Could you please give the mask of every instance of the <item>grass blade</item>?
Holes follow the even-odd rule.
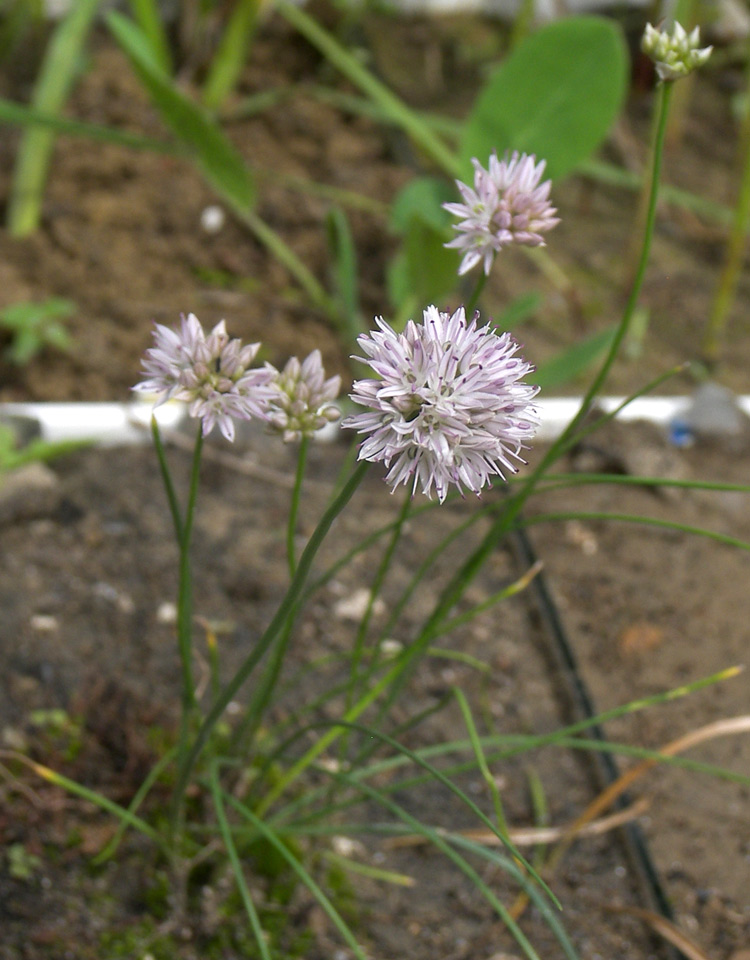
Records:
[[[241,156],[216,123],[195,103],[180,91],[165,72],[154,54],[148,39],[137,25],[115,12],[110,12],[106,19],[111,32],[127,56],[166,124],[185,146],[195,163],[211,185],[239,211],[249,213],[255,201],[254,179]]]
[[[210,785],[220,831],[226,848],[241,898],[257,943],[261,960],[272,960],[261,923],[245,879],[241,863],[233,840],[230,826],[227,820],[222,797],[222,793],[218,780],[218,764],[214,763],[211,772]]]
[[[171,73],[173,69],[172,56],[168,38],[161,17],[157,0],[130,0],[130,4],[133,14],[143,33],[148,40],[153,56],[165,73]]]
[[[211,110],[218,110],[232,91],[238,80],[244,66],[255,29],[262,0],[238,0],[223,33],[219,47],[210,66],[203,93],[203,102]]]
[[[351,948],[358,960],[367,960],[366,956],[357,942],[350,929],[326,894],[300,861],[283,842],[277,833],[247,807],[233,797],[225,795],[227,801],[239,814],[250,822],[255,828],[280,854],[318,902],[323,910]]]
[[[56,29],[47,49],[35,86],[32,101],[33,109],[51,116],[58,115],[66,101],[80,70],[83,50],[95,15],[102,0],[79,0],[71,6],[70,11]],[[10,236],[23,237],[36,230],[40,222],[42,198],[55,138],[53,130],[34,127],[25,131],[18,150],[10,193],[7,226]]]

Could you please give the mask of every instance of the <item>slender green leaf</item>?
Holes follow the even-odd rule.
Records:
[[[253,813],[249,808],[233,797],[225,794],[224,799],[242,816],[247,819],[283,858],[307,888],[350,947],[359,960],[367,960],[366,956],[350,929],[326,894],[305,867],[273,829]]]
[[[214,763],[212,767],[210,785],[219,827],[235,878],[243,905],[247,914],[262,960],[271,960],[271,955],[268,948],[265,934],[262,928],[258,914],[245,878],[241,861],[234,842],[230,825],[227,819],[222,798],[222,793],[218,777],[218,764]]]
[[[250,43],[256,27],[258,13],[262,0],[237,0],[229,20],[225,28],[217,51],[210,66],[203,93],[203,101],[211,110],[220,108],[227,97],[232,91],[238,80],[245,63]]]
[[[51,116],[58,115],[66,101],[80,71],[86,41],[101,0],[78,0],[71,7],[70,11],[56,29],[47,49],[35,86],[32,101],[33,109]],[[41,214],[41,204],[55,137],[53,130],[33,127],[25,131],[19,147],[10,193],[7,223],[9,233],[19,238],[33,232],[38,226]]]
[[[390,225],[397,233],[404,233],[408,230],[413,219],[417,219],[437,231],[448,230],[452,221],[451,215],[443,208],[442,204],[456,200],[455,188],[443,180],[431,177],[419,177],[411,180],[399,191],[392,204],[390,218]]]
[[[130,0],[130,7],[139,26],[149,43],[153,57],[167,74],[171,73],[173,68],[172,56],[166,31],[160,13],[158,0]]]
[[[613,326],[598,332],[558,354],[545,363],[540,364],[533,377],[535,383],[543,389],[548,390],[574,379],[583,373],[609,349],[616,332]]]
[[[239,211],[249,212],[255,200],[255,189],[252,175],[239,153],[208,114],[178,89],[157,60],[147,38],[135,24],[115,12],[107,14],[107,23],[113,35],[127,55],[166,124],[186,147],[196,164],[210,183]]]
[[[174,143],[147,138],[122,130],[101,125],[78,121],[52,114],[46,113],[0,98],[0,123],[28,127],[38,126],[58,134],[62,134],[112,143],[135,149],[141,149],[178,156],[181,151]]]
[[[297,6],[284,0],[278,0],[276,10],[325,56],[328,61],[362,91],[383,113],[386,119],[405,131],[412,139],[442,170],[450,175],[458,175],[458,161],[454,154],[416,112],[412,110],[381,82],[311,16]]]
[[[518,150],[533,154],[547,161],[547,174],[553,178],[564,177],[596,149],[607,134],[621,107],[626,89],[627,55],[620,27],[613,21],[595,17],[571,17],[550,24],[524,40],[494,72],[476,102],[466,124],[460,146],[461,170],[470,176],[472,157],[477,157],[485,166],[492,151]]]

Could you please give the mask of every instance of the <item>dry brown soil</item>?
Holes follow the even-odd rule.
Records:
[[[176,556],[154,456],[148,447],[75,453],[5,496],[2,513],[0,725],[7,749],[26,743],[38,758],[126,803],[155,756],[150,728],[174,728],[179,672],[172,627],[156,614],[174,596]],[[325,319],[307,306],[283,269],[231,217],[217,235],[201,231],[200,214],[214,198],[190,167],[174,159],[81,141],[61,140],[56,151],[39,232],[21,242],[0,234],[0,305],[55,295],[76,301],[70,355],[46,352],[22,370],[0,364],[0,398],[5,400],[126,399],[154,320],[170,324],[189,309],[209,325],[225,316],[235,336],[262,341],[272,363],[319,346],[330,369],[348,375],[346,354]],[[533,527],[531,537],[595,704],[601,710],[685,684],[748,659],[748,553],[674,530],[595,520],[565,520]],[[133,926],[157,915],[151,891],[158,866],[135,840],[106,869],[92,870],[88,861],[108,837],[108,821],[86,804],[25,774],[16,781],[1,767],[0,842],[36,857],[28,878],[14,877],[8,853],[0,862],[0,956],[5,960],[162,955],[152,925],[139,941]],[[322,280],[327,272],[322,230],[327,201],[289,188],[288,177],[309,177],[386,203],[414,171],[400,139],[315,99],[305,85],[337,82],[315,53],[275,22],[259,40],[241,85],[243,95],[295,83],[295,94],[262,114],[227,126],[237,146],[262,175],[259,211]],[[206,620],[227,622],[219,638],[225,677],[259,635],[286,584],[283,532],[294,455],[251,429],[226,461],[226,444],[211,444],[207,453],[196,532],[196,612]],[[637,780],[630,795],[649,802],[639,821],[680,931],[714,960],[739,957],[750,941],[750,823],[747,788],[692,771],[660,768]],[[487,664],[487,677],[463,662],[432,656],[419,670],[395,719],[432,707],[458,683],[472,695],[483,732],[544,733],[580,718],[530,590],[440,641]],[[621,302],[622,259],[634,207],[632,196],[574,177],[554,191],[563,219],[549,250],[574,284],[575,297],[565,297],[522,257],[510,252],[494,272],[484,303],[491,313],[532,286],[544,292],[544,306],[522,329],[527,355],[538,364],[580,335],[616,318]],[[415,878],[411,889],[352,879],[360,903],[354,923],[374,958],[498,960],[519,954],[503,925],[464,877],[423,847],[394,848],[370,836],[355,857]],[[696,356],[720,261],[722,230],[681,211],[663,209],[644,300],[653,314],[641,359],[617,365],[611,390],[635,389],[664,368]],[[654,906],[617,833],[575,842],[550,880],[582,959],[642,960],[669,955],[639,911]],[[477,82],[476,37],[495,44],[494,26],[473,21],[372,23],[365,34],[381,71],[414,105],[461,112]],[[610,429],[564,467],[745,482],[750,461],[750,433],[729,444],[703,438],[689,451],[676,452],[656,430]],[[612,485],[559,492],[532,501],[527,514],[577,510],[650,515],[750,540],[747,494],[638,489]],[[729,203],[735,133],[728,100],[738,78],[726,69],[697,83],[681,146],[667,157],[668,180]],[[530,825],[529,769],[543,781],[552,824],[573,821],[598,791],[595,769],[574,752],[550,749],[496,763],[511,826]],[[378,550],[360,557],[314,599],[292,642],[288,672],[321,658],[334,664],[320,679],[308,678],[299,696],[311,696],[336,675],[353,633],[336,604],[370,581]],[[682,700],[624,718],[605,728],[608,738],[654,749],[717,720],[746,714],[750,681],[747,673]],[[120,55],[100,36],[69,108],[73,117],[159,136],[164,132]],[[383,273],[393,244],[383,216],[351,210],[366,315],[384,312]],[[411,521],[385,592],[386,616],[403,581],[472,503],[451,505]],[[328,562],[366,532],[392,519],[396,506],[374,469],[325,552]],[[222,917],[224,878],[212,877],[195,912],[192,939],[173,941],[170,956],[199,957],[229,924]],[[300,532],[310,533],[341,463],[343,446],[315,446]],[[455,800],[433,788],[396,794],[399,802],[432,824],[467,829],[476,822]],[[747,280],[743,278],[721,380],[740,393],[747,391]],[[607,151],[610,158],[638,163],[648,114],[649,94],[637,91]],[[339,946],[323,916],[298,892],[288,909],[297,930],[311,932],[304,957],[338,957]],[[84,719],[82,747],[74,759],[30,722],[31,711],[58,707]],[[471,541],[450,548],[396,631],[407,642]],[[747,775],[750,770],[749,736],[726,735],[694,748],[685,755]],[[476,604],[526,569],[512,550],[499,549],[469,591]],[[454,702],[405,737],[413,747],[465,735]],[[544,958],[563,956],[533,909],[520,922]],[[0,195],[7,195],[16,136],[5,129],[0,144]],[[17,65],[2,80],[2,93],[24,99],[32,72]],[[508,906],[516,893],[496,868],[480,863],[481,875]],[[475,771],[460,782],[490,812],[484,787]],[[185,442],[170,451],[178,477],[187,476]],[[244,955],[229,939],[217,957]],[[334,699],[318,715],[336,717],[342,704]],[[380,821],[386,814],[368,806],[359,816]],[[685,376],[667,389],[691,389]]]

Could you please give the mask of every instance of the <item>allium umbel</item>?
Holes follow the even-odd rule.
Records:
[[[369,435],[360,446],[359,460],[383,461],[389,469],[386,480],[394,489],[403,482],[431,497],[434,488],[439,500],[444,502],[451,484],[478,494],[494,477],[516,472],[520,452],[532,438],[540,421],[532,401],[539,389],[521,381],[534,368],[516,355],[519,346],[507,332],[499,335],[488,326],[477,327],[478,315],[468,324],[463,306],[450,316],[433,306],[426,308],[422,324],[410,321],[400,335],[380,318],[376,319],[378,329],[357,339],[366,358],[357,358],[370,366],[378,378],[355,381],[351,399],[369,411],[344,419],[343,426]]]
[[[341,413],[334,404],[340,390],[341,378],[337,375],[326,380],[320,352],[317,348],[301,364],[296,357],[292,357],[281,372],[267,364],[273,375],[272,385],[276,392],[270,403],[267,418],[271,427],[283,435],[284,442],[290,442],[312,434],[326,425],[338,419]]]
[[[540,182],[547,161],[536,162],[536,156],[514,153],[500,161],[495,153],[490,157],[488,170],[483,167],[475,157],[472,161],[475,171],[473,189],[460,181],[455,181],[465,203],[447,203],[442,206],[461,221],[453,227],[460,234],[444,246],[462,251],[463,256],[458,273],[462,276],[482,261],[484,272],[488,275],[496,253],[509,244],[533,246],[546,245],[542,234],[556,226],[559,222],[549,198],[551,181]]]
[[[159,395],[156,406],[171,398],[188,402],[190,416],[202,420],[202,434],[207,436],[216,424],[227,440],[234,441],[234,419],[246,420],[256,417],[265,418],[268,403],[277,393],[270,383],[273,371],[262,368],[249,369],[259,349],[259,344],[242,345],[241,340],[229,338],[223,319],[207,336],[195,315],[182,316],[181,329],[175,331],[157,323],[154,332],[155,345],[147,351],[142,363],[146,378],[132,390]]]
[[[689,35],[679,23],[675,21],[672,32],[659,30],[647,23],[641,44],[642,50],[653,60],[657,74],[662,81],[673,81],[684,77],[705,63],[713,50],[712,45],[699,50],[700,37],[697,25]]]

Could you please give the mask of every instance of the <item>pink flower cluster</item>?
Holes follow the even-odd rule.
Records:
[[[455,181],[465,203],[445,203],[444,208],[461,220],[453,227],[459,235],[445,245],[463,252],[458,274],[462,276],[482,261],[484,272],[488,275],[495,256],[503,247],[512,244],[539,246],[545,245],[543,234],[559,223],[549,198],[551,181],[540,182],[546,164],[544,160],[536,164],[535,156],[515,153],[500,161],[494,153],[489,159],[489,169],[485,169],[476,158],[472,161],[475,171],[473,189],[460,181]]]

